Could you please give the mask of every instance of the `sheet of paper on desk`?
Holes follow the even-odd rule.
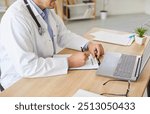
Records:
[[[121,45],[131,45],[134,40],[134,34],[126,34],[120,35],[122,34],[113,33],[101,31],[98,32],[90,33],[90,35],[94,36],[94,40],[105,42],[110,43]]]
[[[80,89],[72,96],[75,97],[105,97],[103,96],[98,94],[88,91],[81,89]]]
[[[94,59],[91,54],[86,62],[87,63],[83,66],[74,68],[70,68],[70,70],[85,70],[96,69],[100,66],[98,66],[98,63],[95,57]],[[54,55],[54,57],[68,57],[72,55],[70,54],[57,54],[59,55]]]

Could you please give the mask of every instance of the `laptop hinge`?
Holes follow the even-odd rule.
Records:
[[[141,65],[142,61],[141,63],[141,58],[142,57],[138,58],[138,61],[135,74],[135,77],[139,77]]]

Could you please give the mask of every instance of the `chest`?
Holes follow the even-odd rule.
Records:
[[[48,22],[49,20],[49,25],[44,21],[44,19],[39,16],[38,15],[37,19],[40,24],[42,29],[40,31],[37,25],[33,19],[30,20],[32,20],[31,27],[32,25],[31,34],[33,39],[32,40],[34,51],[38,56],[43,57],[47,57],[52,56],[54,52],[54,47],[55,49],[54,44],[58,45],[57,44],[57,37],[59,33],[58,26],[59,26],[56,21],[52,16],[50,16]],[[51,27],[53,34],[53,36],[50,35],[48,27],[49,26]],[[42,32],[42,34],[39,33]]]

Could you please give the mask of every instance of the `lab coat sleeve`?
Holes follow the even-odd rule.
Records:
[[[60,24],[58,24],[59,28],[58,26],[59,31],[58,38],[58,43],[61,47],[65,47],[77,50],[81,50],[81,47],[85,47],[84,46],[87,42],[88,44],[88,40],[84,38],[83,37],[76,34],[67,29],[62,20],[59,16],[56,16],[58,22],[56,22]],[[77,28],[80,29],[80,28],[81,27]]]
[[[35,77],[39,77],[52,76],[57,75],[66,74],[68,70],[68,65],[67,58],[50,58],[52,57],[47,58],[39,57],[34,53],[33,42],[34,44],[33,39],[31,35],[33,33],[32,29],[33,28],[28,25],[32,25],[26,23],[30,21],[25,20],[23,17],[17,15],[10,18],[6,18],[2,20],[2,32],[1,37],[3,37],[3,41],[4,47],[5,47],[9,57],[11,60],[15,68],[15,69],[21,76],[30,78]]]

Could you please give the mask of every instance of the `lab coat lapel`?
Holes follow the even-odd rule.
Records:
[[[44,32],[44,36],[46,36],[42,38],[46,38],[46,41],[47,39],[50,44],[52,48],[50,49],[53,51],[54,51],[53,42],[51,36],[49,34],[48,30],[48,26],[44,19],[42,17],[31,3],[30,0],[28,0],[30,6],[38,21],[41,25],[42,28]],[[55,22],[55,21],[52,16],[50,17],[49,18],[50,25],[53,31],[53,34],[56,38],[56,33],[57,35],[56,30],[57,32],[55,25],[56,27]],[[54,39],[55,44],[56,42],[54,37]]]
[[[45,31],[48,31],[48,26],[46,22],[45,21],[37,11],[31,3],[30,0],[28,0],[28,2],[33,12],[38,20],[42,27]],[[53,31],[53,35],[56,36],[57,30],[55,21],[53,16],[52,15],[52,13],[50,12],[51,8],[48,13],[50,13],[51,13],[51,14],[50,14],[48,20],[49,18],[50,25]]]
[[[41,25],[43,27],[41,28],[45,30],[44,31],[48,30],[48,28],[47,24],[38,12],[35,8],[31,3],[30,0],[28,0],[28,2],[34,14]]]

